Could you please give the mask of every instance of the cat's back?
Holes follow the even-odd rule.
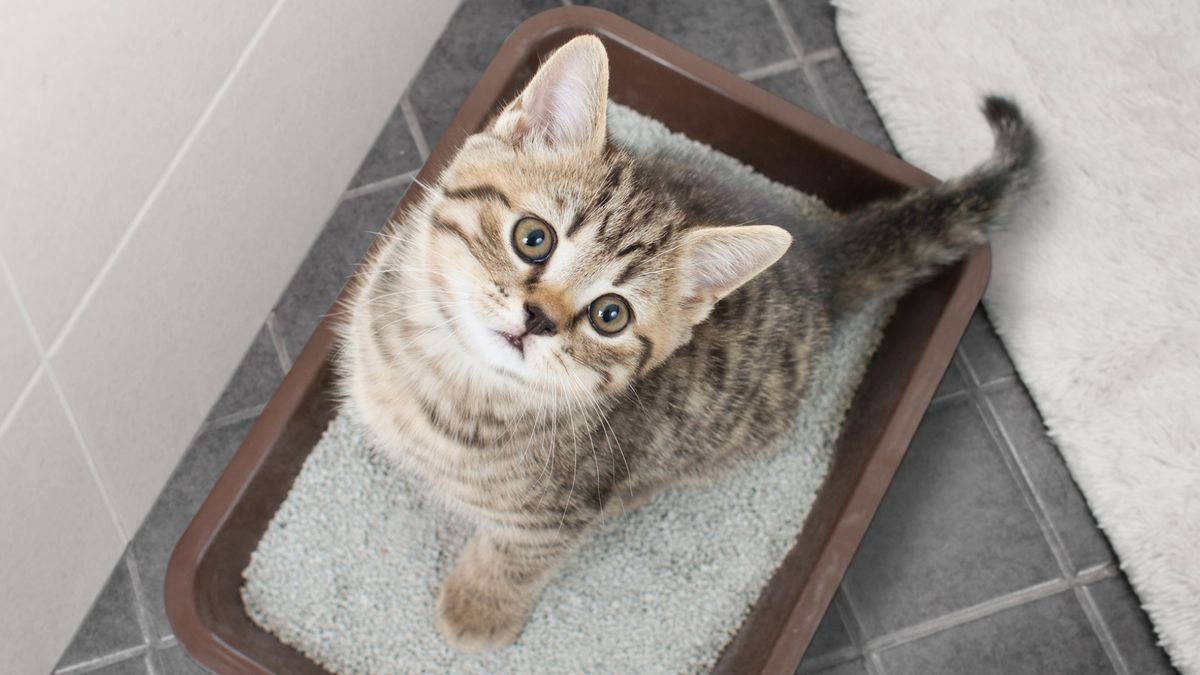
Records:
[[[623,416],[644,435],[648,444],[665,466],[679,466],[703,476],[713,463],[735,458],[768,445],[772,439],[787,430],[794,411],[803,401],[813,360],[826,345],[829,333],[827,314],[806,242],[819,228],[829,226],[837,217],[818,201],[778,186],[747,186],[743,181],[724,181],[710,173],[668,157],[640,158],[639,167],[658,188],[669,192],[694,226],[770,224],[787,228],[796,239],[785,257],[715,305],[709,318],[695,327],[691,340],[646,378],[635,384],[635,397]]]

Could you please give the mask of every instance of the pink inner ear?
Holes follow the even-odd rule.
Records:
[[[586,145],[592,140],[604,120],[597,107],[603,104],[602,89],[607,85],[602,53],[583,45],[569,44],[557,52],[544,64],[522,96],[521,103],[524,115],[518,127],[518,134],[525,140],[536,139],[556,148]]]
[[[773,226],[737,226],[695,230],[690,233],[689,264],[686,269],[690,296],[695,297],[701,302],[711,302],[728,294],[773,263],[785,252],[791,242],[791,236],[781,229]]]

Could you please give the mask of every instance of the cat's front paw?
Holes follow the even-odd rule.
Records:
[[[473,578],[460,568],[454,571],[443,584],[438,600],[438,630],[451,645],[465,651],[477,652],[510,644],[515,640],[524,625],[527,606],[516,589],[500,587],[483,579]]]

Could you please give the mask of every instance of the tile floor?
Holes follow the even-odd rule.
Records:
[[[1134,675],[1172,672],[1114,559],[985,315],[977,314],[921,428],[805,658],[800,673],[892,675],[943,673],[1112,673]],[[343,199],[244,358],[57,667],[59,673],[203,673],[176,644],[163,610],[162,587],[166,562],[176,540],[383,221],[501,41],[524,18],[560,3],[556,0],[466,0],[362,164]],[[837,42],[832,9],[825,0],[669,0],[662,2],[610,0],[595,3],[633,20],[890,151],[892,146]]]

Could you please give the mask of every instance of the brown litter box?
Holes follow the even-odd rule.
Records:
[[[571,7],[541,13],[522,24],[501,48],[419,173],[420,183],[432,184],[470,130],[479,130],[499,104],[510,99],[550,51],[580,33],[595,33],[605,42],[611,61],[611,98],[746,163],[772,179],[819,196],[836,209],[847,209],[879,197],[936,182],[929,175],[619,17],[593,8]],[[715,670],[726,673],[793,673],[828,605],[918,425],[987,282],[991,257],[985,246],[900,302],[849,410],[829,476],[820,491],[798,541],[764,589],[739,633],[726,647]],[[329,398],[333,336],[329,318],[317,329],[177,545],[166,576],[166,608],[178,640],[197,661],[218,672],[321,673],[321,668],[247,619],[239,592],[243,569],[306,458],[335,412]],[[398,209],[421,198],[421,188],[415,184]]]

